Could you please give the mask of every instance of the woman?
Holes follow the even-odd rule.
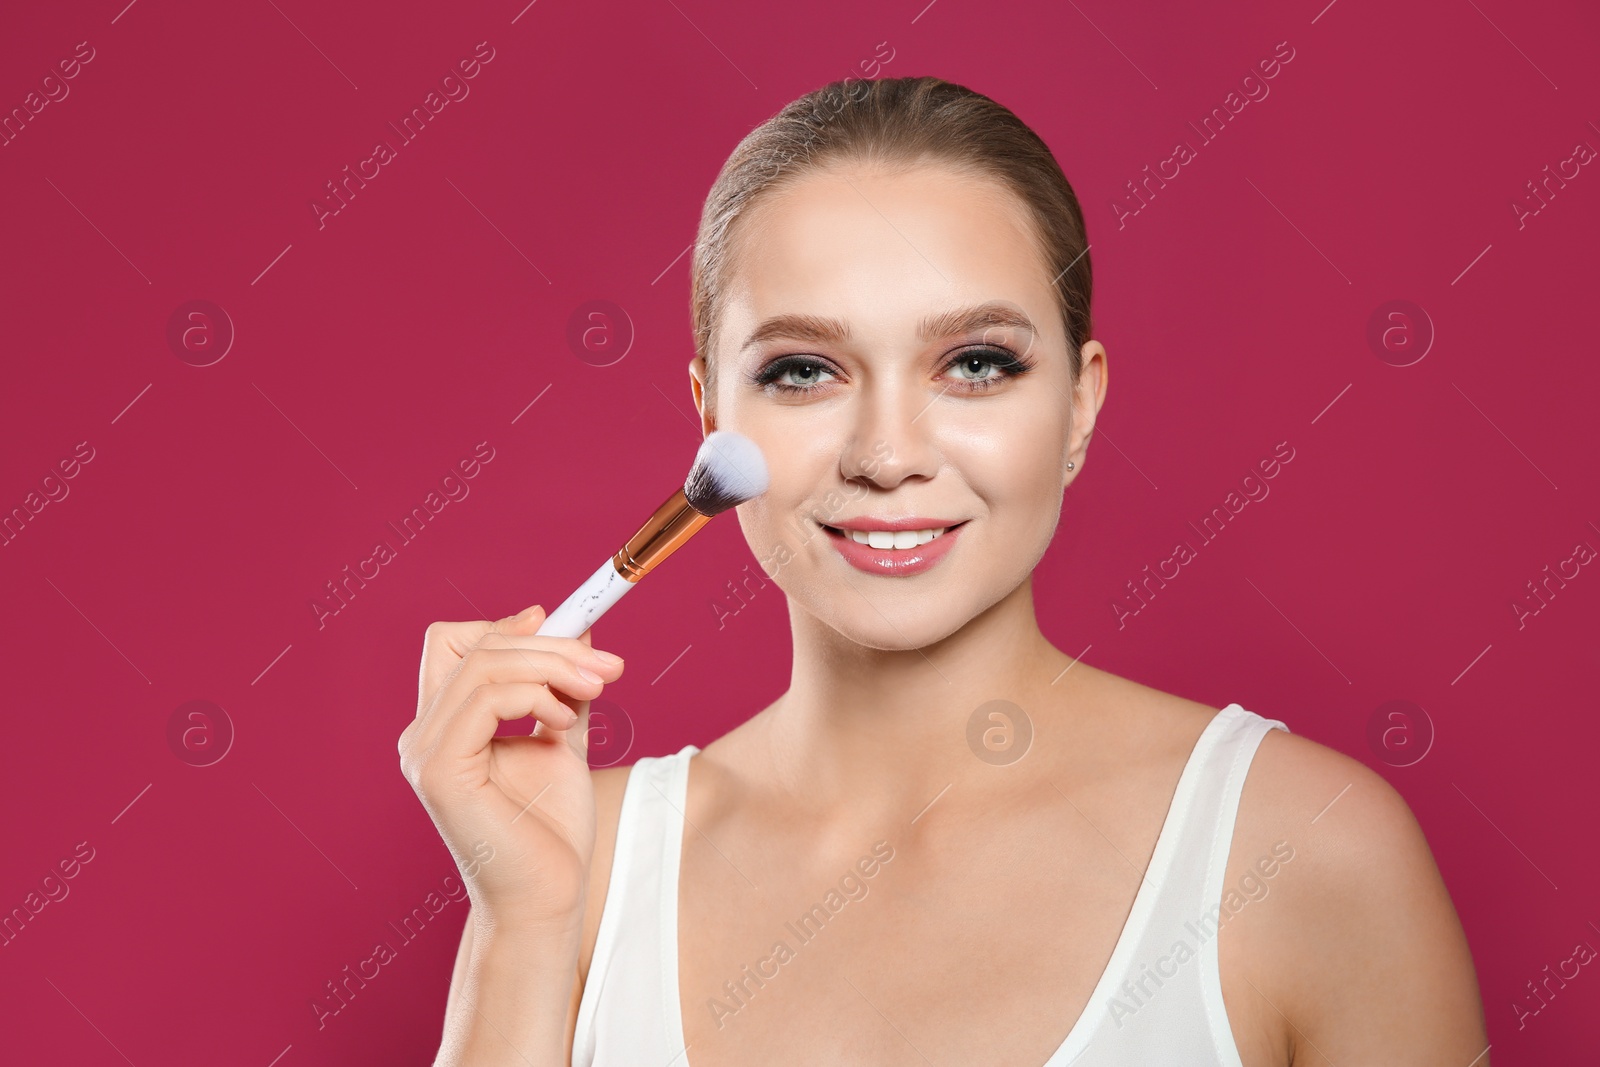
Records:
[[[1034,620],[1031,573],[1057,529],[1063,491],[1081,472],[1107,385],[1106,350],[1090,334],[1091,273],[1080,206],[1046,145],[1005,107],[935,77],[832,84],[793,103],[742,141],[709,194],[694,259],[692,388],[704,431],[734,429],[756,440],[770,461],[771,489],[737,510],[748,543],[787,598],[794,646],[790,688],[767,708],[710,745],[590,773],[582,755],[588,704],[623,668],[586,641],[536,638],[540,607],[496,622],[433,624],[425,645],[418,716],[399,741],[403,767],[467,875],[473,901],[452,984],[440,1064],[724,1065],[796,1063],[1087,1065],[1488,1064],[1470,952],[1422,834],[1402,799],[1366,767],[1232,703],[1221,711],[1102,672],[1051,647]],[[533,713],[533,736],[494,739],[496,723]]]

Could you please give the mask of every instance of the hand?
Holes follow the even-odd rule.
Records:
[[[587,757],[588,703],[623,672],[621,658],[592,649],[587,631],[578,639],[533,636],[546,614],[536,606],[499,621],[433,622],[426,631],[420,672],[417,714],[398,739],[401,768],[460,866],[477,921],[525,927],[575,929],[581,921],[595,837],[595,800]],[[537,720],[528,736],[495,737],[499,722],[531,715]]]

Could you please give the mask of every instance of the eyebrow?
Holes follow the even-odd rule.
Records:
[[[925,341],[978,332],[997,327],[1015,329],[1035,336],[1037,331],[1030,319],[1017,309],[1001,303],[992,302],[924,316],[919,325],[919,337]],[[768,339],[783,338],[818,344],[839,344],[850,338],[849,325],[840,319],[798,314],[784,314],[765,319],[750,335],[741,347],[741,352]]]

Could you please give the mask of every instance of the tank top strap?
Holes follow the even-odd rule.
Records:
[[[1219,712],[1198,743],[1172,801],[1168,819],[1172,833],[1172,850],[1160,866],[1155,913],[1170,919],[1180,917],[1213,930],[1223,910],[1224,882],[1243,785],[1260,742],[1271,729],[1288,729],[1282,721],[1267,719],[1232,703]],[[1216,942],[1208,936],[1205,943],[1214,954]]]
[[[1210,768],[1209,784],[1199,805],[1192,831],[1185,843],[1192,854],[1185,866],[1192,871],[1204,871],[1203,877],[1185,887],[1184,907],[1188,914],[1197,916],[1195,923],[1202,1001],[1214,1042],[1230,1067],[1237,1067],[1237,1053],[1222,996],[1217,930],[1262,890],[1270,893],[1270,883],[1257,873],[1241,875],[1250,883],[1233,888],[1225,884],[1242,790],[1259,744],[1272,729],[1290,731],[1286,724],[1231,705],[1237,713],[1220,740]],[[1275,848],[1261,857],[1245,857],[1255,871],[1276,870]]]
[[[1155,900],[1135,949],[1118,975],[1118,995],[1111,1003],[1110,1029],[1135,1037],[1152,1024],[1175,1024],[1192,1035],[1210,1031],[1203,1062],[1241,1067],[1222,998],[1217,933],[1248,898],[1243,889],[1224,885],[1244,782],[1261,741],[1273,729],[1289,730],[1285,723],[1258,715],[1235,703],[1220,710],[1198,744],[1172,802],[1173,849],[1162,866]],[[1157,1004],[1154,1014],[1141,1009]]]
[[[676,977],[677,955],[676,889],[680,866],[689,760],[700,748],[689,744],[675,754],[639,758],[630,769],[619,810],[615,844],[607,890],[575,1026],[572,1065],[640,1062],[641,1054],[664,1067],[683,1051],[674,1037],[681,1030]]]
[[[1284,722],[1263,717],[1231,703],[1211,726],[1216,731],[1207,752],[1197,752],[1193,770],[1197,778],[1188,789],[1180,789],[1173,803],[1184,805],[1185,811],[1174,812],[1181,827],[1162,894],[1166,905],[1214,917],[1212,909],[1220,909],[1225,891],[1224,882],[1244,782],[1262,739],[1273,729],[1289,730]]]
[[[1286,726],[1231,703],[1217,712],[1201,733],[1182,772],[1150,862],[1123,933],[1080,1022],[1046,1067],[1107,1067],[1133,1062],[1181,1062],[1199,1067],[1241,1067],[1221,996],[1216,934],[1222,921],[1225,874],[1242,786],[1258,745],[1269,730]]]

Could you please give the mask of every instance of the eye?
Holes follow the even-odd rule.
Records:
[[[954,371],[956,380],[970,387],[969,391],[981,391],[991,387],[995,384],[1020,375],[1031,369],[1032,364],[1023,362],[1008,350],[991,347],[964,350],[947,365],[947,373]]]
[[[944,373],[953,377],[966,393],[978,393],[1027,372],[1035,364],[1020,359],[1009,350],[991,345],[963,350],[945,364]],[[749,376],[751,384],[777,394],[797,396],[820,391],[819,387],[840,374],[825,361],[811,356],[790,355],[777,358]]]
[[[752,380],[754,384],[792,395],[813,391],[818,383],[827,380],[820,375],[833,375],[833,371],[822,361],[806,357],[786,356],[769,363],[753,376]]]

